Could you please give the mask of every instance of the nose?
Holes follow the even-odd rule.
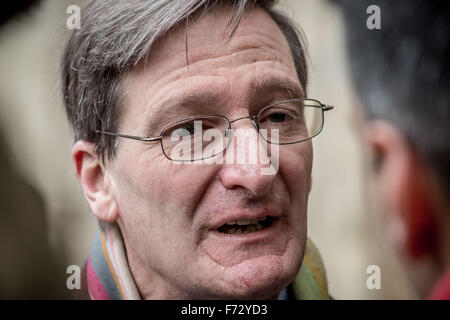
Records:
[[[250,118],[252,125],[246,121],[248,125],[233,126],[233,132],[230,143],[225,152],[224,156],[226,160],[219,172],[220,179],[224,187],[228,189],[243,188],[249,191],[252,197],[264,197],[270,192],[275,175],[270,175],[264,174],[263,168],[270,166],[270,160],[267,154],[268,145],[261,138],[257,130],[256,122],[250,117],[242,117],[231,122]]]
[[[257,198],[261,198],[269,194],[274,180],[275,175],[263,175],[257,166],[247,165],[240,165],[234,164],[232,165],[224,165],[219,172],[219,176],[223,186],[227,189],[234,189],[243,188],[249,191],[252,197]]]

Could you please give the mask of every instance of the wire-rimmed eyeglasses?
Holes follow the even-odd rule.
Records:
[[[311,139],[316,136],[322,131],[324,123],[324,112],[335,108],[313,99],[290,99],[274,103],[261,109],[256,116],[247,116],[231,120],[222,115],[202,115],[194,116],[170,123],[162,128],[159,136],[151,137],[144,137],[96,130],[97,133],[148,142],[160,141],[163,153],[169,160],[174,161],[190,162],[210,158],[222,153],[228,146],[232,136],[232,129],[231,124],[239,120],[250,119],[254,127],[265,141],[272,144],[285,145],[299,143]]]

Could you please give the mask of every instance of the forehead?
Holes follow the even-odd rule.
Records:
[[[199,16],[194,19],[190,19],[169,31],[166,35],[157,41],[146,58],[142,60],[134,71],[141,72],[148,68],[153,68],[152,73],[157,69],[161,70],[154,75],[164,74],[166,70],[187,67],[195,67],[196,62],[203,62],[228,55],[232,56],[246,50],[255,50],[260,49],[269,56],[269,49],[277,50],[276,54],[283,54],[290,57],[290,51],[288,43],[273,19],[261,7],[256,7],[248,11],[243,17],[231,38],[230,35],[230,24],[234,11],[229,7],[224,7]]]
[[[298,86],[297,91],[302,89],[297,78],[295,68],[289,46],[284,36],[274,21],[263,9],[256,7],[248,11],[241,20],[231,39],[230,36],[230,23],[233,13],[231,8],[226,7],[206,13],[179,25],[155,43],[146,58],[127,74],[123,82],[125,97],[125,109],[122,115],[134,113],[143,106],[142,112],[158,111],[163,101],[182,95],[192,100],[199,96],[229,99],[231,95],[236,95],[244,87],[250,87],[268,83],[279,84],[286,88]],[[240,87],[233,86],[232,78],[242,82]]]

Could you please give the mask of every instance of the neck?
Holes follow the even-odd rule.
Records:
[[[145,263],[134,251],[127,247],[127,256],[130,269],[137,287],[143,300],[168,300],[189,299],[179,291],[173,288],[168,282],[164,280],[163,276],[148,267]]]
[[[159,273],[152,268],[143,260],[139,254],[129,243],[125,233],[121,232],[122,238],[126,253],[128,266],[140,295],[142,300],[165,300],[188,299],[181,291],[177,290],[166,281],[164,276]],[[120,220],[118,222],[119,230],[124,230]]]

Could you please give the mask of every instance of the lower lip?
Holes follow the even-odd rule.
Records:
[[[275,234],[275,231],[280,228],[281,222],[281,218],[275,218],[272,222],[270,226],[264,228],[258,231],[242,234],[231,234],[220,232],[217,230],[212,230],[210,234],[214,236],[224,240],[233,240],[237,241],[248,240],[256,240],[264,238],[264,239],[271,235]]]

